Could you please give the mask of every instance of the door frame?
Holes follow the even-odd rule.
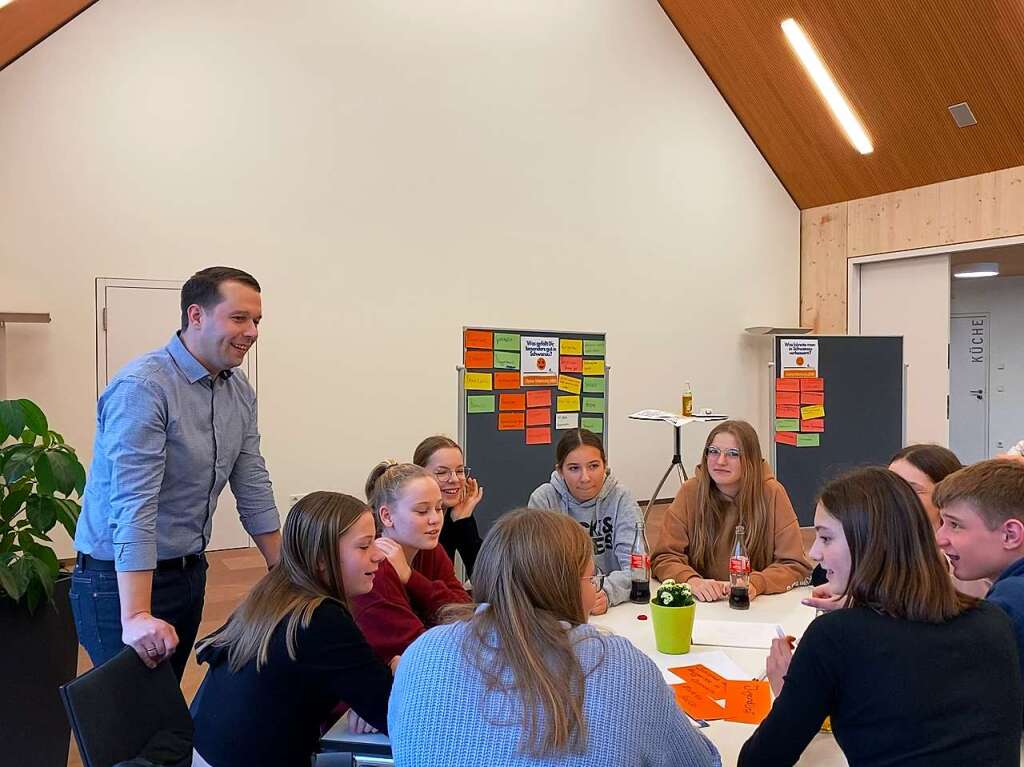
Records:
[[[991,332],[991,312],[959,312],[950,314],[951,326],[953,319],[960,319],[974,317],[984,317],[986,322],[985,327],[986,334],[985,341],[986,346],[984,394],[984,452],[987,457],[992,451],[992,446],[990,441],[991,433],[991,414],[990,410],[991,382],[991,356],[990,352]],[[952,397],[951,386],[948,396],[948,411],[950,427],[949,433],[952,437],[952,421],[951,417]],[[950,337],[950,360],[949,369],[951,378],[952,364],[952,352],[951,348],[952,336],[951,332]]]

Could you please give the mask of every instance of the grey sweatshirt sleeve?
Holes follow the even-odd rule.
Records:
[[[559,511],[563,511],[558,493],[550,483],[545,483],[532,492],[526,505],[530,508],[537,509]]]
[[[618,566],[617,570],[607,573],[604,584],[604,588],[611,606],[623,603],[629,599],[631,588],[631,576],[630,555],[635,532],[635,524],[641,516],[639,506],[628,489],[623,488],[617,499],[617,508],[613,511],[615,523],[614,528],[613,549]]]

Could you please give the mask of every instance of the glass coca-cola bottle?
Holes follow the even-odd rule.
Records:
[[[734,609],[746,610],[750,607],[749,590],[749,582],[751,567],[744,538],[745,534],[745,529],[743,525],[738,525],[735,529],[735,539],[729,563],[730,583],[730,589],[729,606]]]
[[[647,604],[650,600],[650,563],[645,539],[643,521],[637,521],[635,529],[635,535],[631,550],[630,562],[631,566],[631,582],[630,601],[639,604]]]

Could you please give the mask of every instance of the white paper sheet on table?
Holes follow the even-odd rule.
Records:
[[[717,673],[725,679],[744,681],[749,679],[750,675],[745,673],[725,652],[719,650],[703,652],[692,652],[679,656],[678,662],[673,662],[672,667],[680,667],[691,666],[700,664]],[[678,684],[683,680],[667,670],[663,670],[663,676],[668,684]]]
[[[707,645],[725,647],[736,647],[762,649],[770,649],[772,640],[778,637],[781,628],[778,624],[731,621],[697,620],[694,625],[691,643],[697,645]]]

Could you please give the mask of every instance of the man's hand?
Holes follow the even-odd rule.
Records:
[[[126,619],[122,618],[122,641],[133,648],[146,665],[150,668],[154,668],[173,654],[179,642],[177,634],[172,625],[155,617],[148,612],[140,612]]]

